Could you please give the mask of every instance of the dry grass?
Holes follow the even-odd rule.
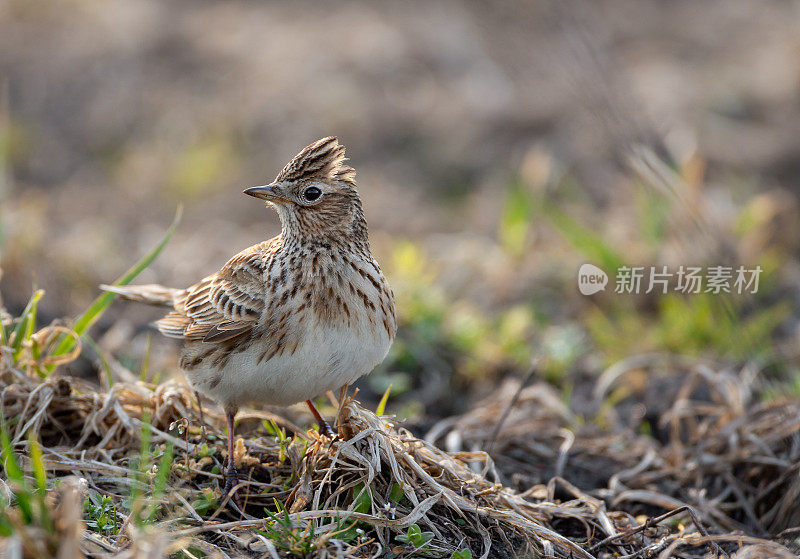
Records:
[[[622,430],[580,427],[556,394],[541,384],[524,389],[514,401],[514,390],[508,386],[471,413],[436,428],[430,439],[443,437],[452,452],[445,452],[396,425],[391,417],[375,415],[348,396],[340,407],[337,438],[331,441],[276,418],[295,433],[290,439],[275,425],[268,435],[260,421],[276,417],[251,412],[240,423],[236,462],[245,473],[243,510],[236,511],[219,498],[223,421],[213,413],[202,418],[190,390],[174,381],[159,385],[117,383],[107,392],[83,381],[52,375],[45,380],[15,368],[4,349],[1,378],[3,412],[14,448],[23,455],[29,435],[41,441],[44,463],[58,489],[48,499],[55,523],[50,528],[17,521],[14,535],[1,544],[6,555],[46,557],[109,554],[120,556],[232,556],[243,553],[259,556],[301,555],[354,557],[409,556],[445,557],[469,548],[473,557],[599,557],[611,554],[626,557],[696,556],[720,553],[717,543],[741,557],[793,556],[785,546],[756,536],[757,529],[773,536],[796,521],[797,457],[800,447],[800,407],[796,401],[748,406],[747,386],[740,378],[699,367],[690,375],[664,419],[672,435],[666,444]],[[88,519],[82,495],[110,497],[116,527],[113,531],[88,530],[77,519]],[[568,478],[582,460],[586,470],[606,468],[614,472],[606,488],[587,494]],[[501,477],[517,485],[543,464],[554,470],[546,482],[518,491],[500,483]],[[493,444],[499,467],[482,450],[504,411],[508,412]],[[601,377],[600,387],[610,387],[632,368],[623,365]],[[713,393],[704,403],[691,399],[701,382]],[[9,482],[2,487],[7,498],[20,489]],[[635,514],[645,504],[650,514]],[[22,460],[30,471],[33,460]]]
[[[717,541],[753,542],[758,537],[786,543],[793,552],[762,542],[769,556],[782,553],[793,557],[800,549],[796,542],[800,511],[797,505],[800,456],[800,401],[786,397],[764,402],[755,397],[756,371],[749,366],[739,372],[713,369],[706,364],[658,355],[642,355],[620,362],[599,377],[593,396],[597,416],[588,422],[574,416],[551,387],[543,383],[519,389],[517,383],[508,383],[471,412],[453,421],[439,422],[425,438],[442,444],[450,451],[491,446],[503,479],[518,488],[533,486],[528,492],[551,501],[560,494],[586,498],[565,480],[573,481],[612,508],[628,511],[640,521],[658,511],[691,510]],[[627,386],[640,384],[639,376],[658,386],[659,378],[671,378],[672,389],[656,393],[664,407],[653,419],[658,429],[656,436],[638,431],[642,423],[622,416],[657,406]],[[688,540],[664,538],[663,547],[686,545]],[[497,417],[505,417],[500,430],[496,429]],[[684,522],[693,520],[684,512],[681,516]]]

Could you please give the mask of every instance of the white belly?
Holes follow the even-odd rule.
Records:
[[[244,351],[233,353],[222,370],[208,368],[202,364],[189,374],[190,381],[197,390],[225,405],[239,406],[248,403],[257,403],[269,405],[289,405],[319,396],[329,390],[335,390],[369,372],[385,358],[392,341],[385,329],[375,327],[367,323],[359,325],[316,325],[306,328],[299,344],[293,353],[281,353],[259,363],[259,357],[263,355],[263,348],[256,345]],[[208,382],[217,377],[219,382]]]

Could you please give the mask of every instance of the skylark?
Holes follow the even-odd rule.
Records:
[[[226,469],[226,494],[239,483],[234,459],[234,419],[239,407],[247,403],[288,405],[305,400],[321,427],[327,427],[310,398],[349,384],[370,371],[384,359],[397,331],[393,293],[370,251],[367,226],[356,187],[354,169],[345,164],[345,148],[332,136],[309,144],[286,165],[271,184],[245,189],[244,193],[263,200],[277,210],[282,224],[281,234],[236,254],[217,272],[182,290],[153,285],[103,288],[134,301],[170,306],[173,310],[155,324],[162,334],[185,341],[180,362],[193,388],[224,405],[228,431],[228,465]]]

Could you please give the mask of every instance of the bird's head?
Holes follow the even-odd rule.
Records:
[[[328,241],[337,238],[366,241],[366,226],[359,197],[355,187],[355,169],[345,164],[345,149],[335,137],[325,137],[307,146],[290,161],[270,184],[248,188],[243,193],[265,200],[277,210],[282,222],[284,236],[305,240],[317,240]]]

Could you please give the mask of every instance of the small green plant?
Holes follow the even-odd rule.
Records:
[[[203,442],[202,444],[195,446],[196,450],[195,459],[200,460],[200,459],[212,456],[215,452],[215,450],[209,447],[207,443]]]
[[[423,532],[417,524],[413,524],[408,527],[406,534],[400,534],[396,536],[397,540],[408,545],[413,546],[414,550],[419,552],[423,552],[435,535],[431,532],[425,531]]]
[[[270,419],[269,421],[263,421],[262,425],[269,435],[274,436],[279,445],[279,459],[282,464],[287,458],[287,450],[293,440],[287,436],[285,428],[278,426],[274,419]]]
[[[472,559],[472,554],[470,548],[465,548],[460,550],[456,551],[452,554],[451,559]]]
[[[365,522],[348,520],[345,514],[343,518],[338,520],[337,527],[331,533],[339,540],[347,541],[356,539],[363,536],[364,533],[370,529],[370,525]],[[373,501],[370,488],[365,486],[362,481],[353,487],[351,491],[353,500],[350,509],[354,512],[368,514],[371,512]]]
[[[216,509],[219,503],[219,498],[215,491],[209,488],[204,488],[199,496],[191,504],[194,509],[199,515],[203,516]]]
[[[87,527],[102,535],[115,535],[119,533],[119,528],[116,503],[108,496],[102,496],[99,500],[91,496],[86,499],[84,506],[84,516]]]
[[[295,526],[286,508],[275,499],[276,513],[264,509],[270,521],[263,530],[257,530],[260,534],[270,539],[277,548],[295,556],[303,557],[312,553],[317,547],[313,521],[309,522],[302,528]]]

